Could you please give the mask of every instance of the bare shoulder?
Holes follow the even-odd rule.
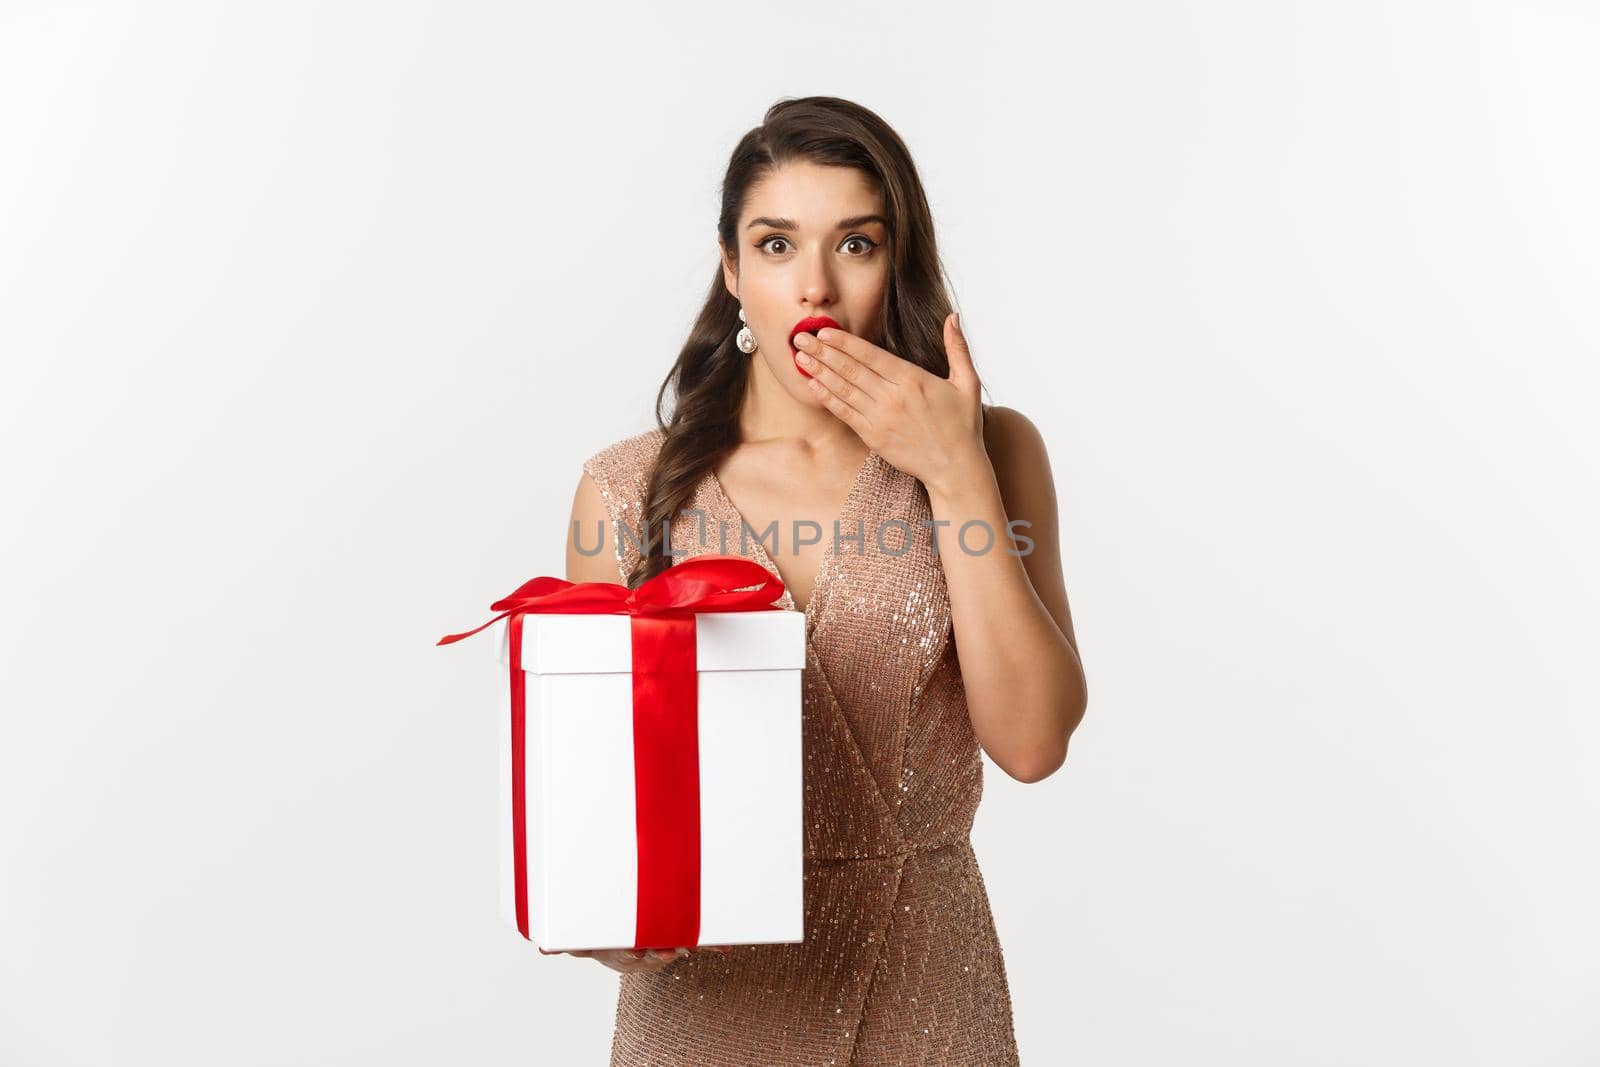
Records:
[[[996,405],[987,407],[983,430],[985,446],[1023,564],[1037,595],[1070,643],[1076,648],[1062,565],[1061,526],[1054,477],[1044,437],[1033,421],[1016,409]]]
[[[1047,446],[1039,428],[1021,412],[1009,407],[987,406],[983,429],[984,444],[1003,496],[1008,505],[1008,518],[1037,520],[1055,516],[1055,490]],[[1028,512],[1039,512],[1038,517]]]

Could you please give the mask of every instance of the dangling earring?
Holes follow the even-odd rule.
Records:
[[[737,335],[736,343],[740,351],[748,355],[756,350],[758,343],[753,333],[748,325],[742,325]],[[738,313],[741,323],[746,322],[746,315],[741,305]]]

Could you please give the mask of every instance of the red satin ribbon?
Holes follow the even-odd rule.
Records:
[[[460,641],[508,617],[511,701],[513,840],[516,916],[519,933],[530,939],[525,818],[525,693],[521,663],[523,615],[530,613],[587,614],[628,614],[631,629],[638,887],[635,948],[691,947],[698,944],[700,915],[700,820],[698,737],[698,688],[695,613],[773,610],[785,587],[780,579],[761,564],[741,556],[705,555],[681,561],[632,590],[621,584],[600,582],[575,583],[549,576],[536,577],[490,607],[501,614],[473,630],[440,638],[438,646]]]

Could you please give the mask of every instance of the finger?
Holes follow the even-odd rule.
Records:
[[[884,379],[869,367],[845,351],[818,341],[806,341],[797,358],[801,366],[814,377],[832,372],[838,384],[829,386],[849,402],[856,403],[850,390],[856,390],[870,398],[881,397],[894,388],[894,384]],[[806,335],[797,335],[796,341],[801,341]],[[847,383],[850,389],[840,388]]]
[[[920,369],[901,357],[856,335],[829,326],[817,331],[816,337],[826,346],[845,353],[884,380],[898,384],[907,384],[913,370]]]
[[[862,412],[846,403],[830,391],[824,383],[816,377],[808,381],[808,387],[814,395],[819,396],[827,409],[860,433],[870,432],[871,423]]]
[[[847,404],[865,414],[878,404],[877,398],[841,373],[830,362],[801,362],[811,377],[811,381],[819,381],[831,393]],[[836,353],[829,359],[841,359],[848,358]]]
[[[978,378],[966,339],[959,323],[959,314],[952,312],[947,318],[945,324],[945,345],[950,371],[949,381],[954,384],[967,388],[978,385]]]

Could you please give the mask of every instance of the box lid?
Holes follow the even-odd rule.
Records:
[[[696,671],[802,669],[806,664],[805,614],[782,608],[756,611],[696,613]],[[631,617],[623,614],[524,614],[522,668],[540,674],[598,673],[629,673],[632,663]],[[509,636],[505,620],[497,623],[500,665],[509,667]]]

